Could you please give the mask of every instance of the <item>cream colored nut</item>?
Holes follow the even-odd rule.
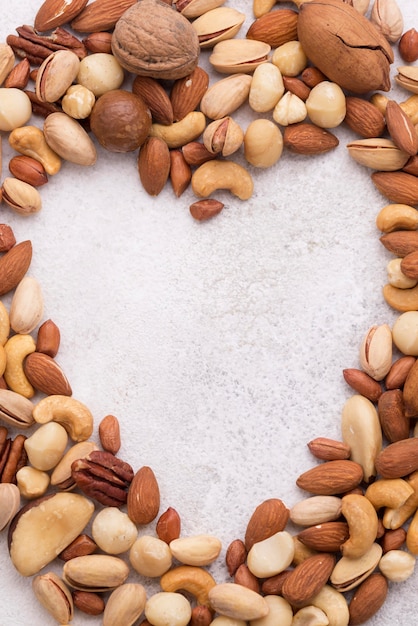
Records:
[[[0,43],[0,85],[2,85],[4,81],[7,77],[13,68],[15,63],[15,55],[12,48],[6,43]]]
[[[413,492],[404,503],[395,508],[386,508],[383,517],[383,524],[385,528],[392,529],[398,529],[416,512],[418,505],[418,472],[414,472],[408,477],[407,482],[412,488]],[[414,527],[414,522],[411,522],[409,528]]]
[[[70,447],[68,451],[64,455],[60,461],[55,467],[51,475],[51,485],[56,486],[63,490],[69,491],[75,487],[75,483],[72,476],[71,466],[74,461],[85,457],[93,451],[99,449],[95,442],[89,441],[82,441]]]
[[[224,616],[217,616],[210,622],[210,626],[247,626],[247,622],[243,620],[240,620],[231,618]]]
[[[349,622],[349,611],[347,602],[344,595],[329,585],[325,585],[319,593],[311,600],[311,604],[323,610],[329,621],[330,626],[347,626]]]
[[[191,182],[193,191],[198,197],[209,197],[214,191],[221,190],[228,190],[234,195],[242,200],[246,200],[250,198],[253,192],[254,185],[253,180],[249,172],[237,163],[226,160],[221,161],[213,160],[205,163],[196,169],[192,176]]]
[[[382,448],[382,432],[378,414],[374,404],[365,397],[359,394],[355,394],[348,399],[343,406],[341,423],[342,437],[344,442],[350,446],[351,452],[351,460],[357,462],[362,466],[364,475],[364,480],[368,483],[372,481],[376,475],[375,461]]]
[[[379,568],[383,575],[391,582],[402,582],[408,579],[414,573],[416,558],[411,554],[402,550],[391,550],[382,556],[379,562]]]
[[[73,52],[67,49],[62,49],[51,53],[43,62],[37,71],[35,87],[37,97],[43,102],[53,103],[58,101],[65,93],[77,76],[80,64],[78,56]]]
[[[3,346],[3,345],[0,344],[0,376],[3,376],[6,366],[6,352]]]
[[[209,59],[214,69],[221,73],[227,74],[246,73],[253,72],[258,65],[267,62],[271,47],[269,44],[257,40],[234,38],[217,43],[214,47]]]
[[[334,496],[312,496],[295,504],[290,510],[290,518],[293,523],[303,526],[311,526],[337,520],[341,515],[342,502],[340,497]]]
[[[371,11],[370,20],[382,34],[386,37],[389,42],[394,43],[398,41],[402,35],[404,27],[404,25],[402,13],[396,1],[397,0],[375,0]]]
[[[306,66],[307,66],[308,60],[299,41],[288,41],[275,49],[272,56],[272,63],[279,68],[282,75],[291,77],[295,77],[302,73]]]
[[[6,177],[3,182],[2,191],[3,199],[13,210],[22,215],[28,215],[39,212],[42,207],[42,202],[41,197],[37,189],[28,183],[12,177]]]
[[[309,605],[298,610],[295,614],[292,623],[291,621],[292,626],[328,626],[329,622],[328,618],[324,611],[312,605]]]
[[[170,125],[166,125],[155,123],[151,125],[150,136],[158,137],[164,140],[170,149],[179,148],[188,143],[198,138],[204,131],[206,124],[205,115],[199,111],[192,111],[186,115],[183,119]]]
[[[204,566],[209,564],[216,560],[220,553],[222,546],[221,541],[212,535],[202,534],[188,537],[181,537],[170,542],[169,547],[172,554],[177,560],[186,565],[197,566]]]
[[[276,3],[276,0],[253,0],[253,8],[254,18],[258,18],[270,12]]]
[[[44,398],[38,402],[33,411],[33,416],[36,422],[43,424],[53,421],[62,424],[67,431],[72,440],[78,442],[85,441],[91,436],[93,429],[93,416],[89,409],[81,402],[71,397],[59,395],[52,395]]]
[[[4,373],[4,377],[9,388],[13,391],[27,398],[33,397],[35,390],[29,382],[24,372],[23,366],[24,358],[36,350],[36,345],[32,336],[27,334],[23,335],[18,334],[12,336],[6,343],[4,347],[6,354],[6,368]]]
[[[181,14],[188,18],[193,18],[198,17],[208,11],[218,7],[224,4],[225,0],[191,0],[185,3],[185,7],[181,9]]]
[[[10,331],[10,325],[9,314],[4,304],[0,300],[0,343],[3,347],[9,337]]]
[[[379,326],[377,325],[372,326],[368,331],[365,336],[360,349],[360,362],[363,369],[367,373],[373,378],[378,381],[383,380],[390,368],[392,363],[392,335],[391,330],[387,324],[383,324]]]
[[[78,73],[76,78],[76,82],[85,87],[93,93],[96,98],[111,90],[118,89],[122,85],[124,78],[124,73],[123,69],[117,60],[112,54],[106,53],[95,53],[87,56],[81,60]]]
[[[9,136],[9,143],[12,148],[21,154],[32,157],[42,164],[48,175],[55,175],[61,170],[61,158],[48,146],[43,132],[40,128],[33,126],[24,126],[24,127],[14,129]]]
[[[394,287],[390,284],[386,284],[383,289],[383,295],[386,302],[394,309],[401,312],[414,311],[418,310],[418,285],[409,289],[401,289]]]
[[[17,485],[22,496],[28,499],[40,497],[45,494],[50,483],[49,474],[34,467],[28,466],[23,466],[16,474]]]
[[[140,616],[144,610],[146,604],[147,596],[145,588],[141,584],[135,583],[125,583],[112,591],[106,603],[102,622],[103,626],[118,626],[122,624],[125,626],[132,626]]]
[[[72,85],[67,90],[61,102],[62,108],[65,113],[71,117],[77,119],[84,119],[89,117],[95,103],[96,99],[92,91],[82,85]]]
[[[172,564],[172,555],[169,547],[166,542],[156,537],[148,535],[141,535],[133,544],[130,550],[129,557],[130,562],[133,568],[141,575],[149,577],[154,577],[161,576],[169,570]]]
[[[407,548],[414,556],[418,556],[418,511],[415,512],[407,530],[407,537],[406,542]]]
[[[352,4],[353,6],[357,11],[363,15],[366,14],[369,8],[370,0],[352,0]]]
[[[63,569],[63,580],[72,587],[79,590],[97,592],[113,590],[125,582],[129,574],[129,566],[120,558],[115,556],[99,554],[94,554],[90,555],[75,557],[65,563]]]
[[[0,88],[0,131],[11,131],[26,124],[32,114],[32,107],[30,99],[22,90],[15,88]]]
[[[330,579],[331,584],[339,591],[343,593],[356,587],[372,573],[378,564],[382,555],[382,547],[375,542],[368,551],[362,556],[358,558],[354,558],[343,556],[336,564],[331,574]],[[318,603],[311,602],[316,605]]]
[[[256,167],[265,168],[270,167],[276,163],[282,155],[283,149],[283,139],[281,131],[274,123],[266,119],[260,118],[251,122],[247,128],[244,138],[244,152],[246,160],[252,165]]]
[[[418,311],[408,311],[401,314],[396,320],[392,328],[393,341],[396,347],[405,355],[418,356]]]
[[[217,584],[209,572],[199,567],[183,565],[174,568],[166,572],[160,579],[160,585],[163,591],[170,592],[175,592],[179,590],[185,591],[196,597],[197,603],[206,606],[210,606],[209,601],[209,591]]]
[[[105,552],[112,555],[120,554],[129,550],[134,543],[137,537],[137,527],[130,519],[127,514],[116,507],[106,507],[97,513],[92,524],[92,536],[97,545]]]
[[[228,617],[249,621],[265,617],[269,611],[269,606],[265,599],[258,593],[244,586],[234,583],[221,583],[212,588],[209,593],[209,598],[210,604],[215,611]]]
[[[213,120],[222,118],[229,115],[238,109],[248,98],[252,81],[252,77],[245,74],[239,73],[220,80],[210,86],[203,96],[200,105],[200,110],[204,115]]]
[[[409,158],[408,154],[397,147],[392,140],[385,138],[369,138],[355,140],[346,145],[350,156],[358,163],[372,169],[383,171],[395,171],[402,168],[407,162]]]
[[[34,468],[44,471],[47,471],[55,467],[62,457],[68,442],[68,436],[66,431],[61,425],[54,422],[50,422],[41,426],[29,437],[25,441],[24,445],[29,461]]]
[[[364,495],[372,504],[376,510],[377,510],[383,507],[398,508],[404,504],[410,495],[414,493],[414,488],[405,480],[400,478],[398,479],[380,479],[369,485]]]
[[[18,487],[12,483],[0,483],[0,531],[5,529],[9,523],[13,518],[19,509],[20,505],[20,492]]]
[[[349,526],[349,539],[342,544],[340,549],[343,555],[349,558],[358,559],[368,552],[376,539],[378,528],[378,519],[376,511],[372,503],[364,496],[356,494],[350,494],[342,497],[342,514],[345,518]]]
[[[217,7],[204,13],[191,23],[199,38],[199,42],[202,49],[212,47],[220,41],[233,38],[237,34],[245,20],[246,15],[230,7]]]
[[[284,95],[277,103],[273,111],[273,119],[282,126],[286,126],[304,121],[307,115],[307,109],[305,103],[296,95],[288,91]]]
[[[385,233],[392,232],[398,230],[416,230],[418,227],[418,212],[414,207],[404,204],[389,204],[382,208],[378,214],[376,220],[376,225],[379,230]]]
[[[290,603],[282,597],[274,595],[268,595],[263,597],[269,608],[268,614],[264,617],[253,620],[250,621],[250,626],[291,626],[292,624],[293,613]]]
[[[52,150],[62,158],[75,164],[87,166],[92,165],[96,162],[97,154],[95,146],[89,135],[77,121],[64,113],[57,112],[49,115],[44,122],[43,130],[46,141]]]
[[[10,308],[10,324],[13,330],[17,333],[24,334],[28,334],[33,331],[41,320],[43,313],[43,298],[41,288],[39,282],[33,277],[25,276],[17,286],[13,296]]]
[[[322,81],[312,88],[306,102],[307,113],[312,123],[322,128],[335,128],[344,120],[346,113],[346,104],[344,92],[338,84],[328,81]]]
[[[410,117],[412,122],[414,125],[418,124],[418,94],[414,94],[403,102],[400,103],[402,110]]]
[[[415,287],[418,283],[418,280],[410,278],[403,273],[401,268],[402,258],[391,259],[387,265],[388,283],[394,287],[401,289],[407,289]]]
[[[168,623],[171,626],[186,626],[191,618],[191,606],[187,599],[179,593],[162,591],[155,594],[148,599],[145,606],[145,618],[154,626],[167,626]]]
[[[42,605],[59,624],[66,624],[73,619],[74,609],[73,601],[71,593],[67,586],[59,576],[53,572],[49,572],[45,574],[36,576],[32,581],[32,588],[37,599]]]
[[[285,570],[293,561],[295,547],[292,536],[286,531],[280,531],[266,539],[255,543],[248,552],[247,559],[247,564],[250,571],[256,576],[260,578],[266,578],[277,574]]]
[[[203,133],[203,142],[208,151],[214,154],[220,154],[225,157],[229,156],[238,150],[242,145],[244,138],[244,133],[238,123],[229,116],[211,122],[205,129]]]
[[[250,87],[248,98],[249,104],[252,110],[258,113],[263,113],[271,111],[276,105],[283,95],[285,91],[282,75],[278,67],[270,63],[266,63],[257,67],[254,72]]]

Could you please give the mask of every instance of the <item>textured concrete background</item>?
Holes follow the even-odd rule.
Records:
[[[375,224],[376,213],[388,202],[371,185],[369,172],[350,160],[344,145],[354,136],[343,127],[336,130],[341,145],[334,152],[313,158],[298,157],[285,152],[278,165],[264,172],[249,168],[255,180],[254,198],[244,203],[223,192],[216,196],[225,203],[225,210],[212,221],[200,224],[192,219],[187,208],[195,199],[190,190],[176,200],[169,185],[156,200],[144,194],[136,172],[136,154],[115,155],[98,148],[98,164],[89,169],[65,163],[61,172],[42,189],[43,210],[35,216],[22,218],[2,204],[0,220],[12,224],[17,240],[32,239],[35,255],[29,272],[41,282],[45,300],[45,319],[52,318],[61,329],[62,341],[58,359],[72,384],[74,397],[89,405],[97,421],[110,412],[121,421],[123,445],[119,455],[136,469],[150,464],[158,479],[162,493],[161,511],[173,505],[182,517],[183,535],[206,532],[219,536],[224,546],[219,564],[210,569],[218,581],[226,579],[223,557],[229,541],[242,536],[253,509],[267,497],[281,497],[289,507],[307,495],[295,487],[295,478],[315,463],[305,444],[318,435],[340,438],[340,414],[344,401],[352,394],[342,379],[342,368],[358,366],[358,349],[366,330],[375,323],[392,323],[397,316],[384,304],[381,292],[390,255],[383,250]],[[54,621],[35,604],[29,580],[22,579],[10,564],[3,534],[0,547],[0,625],[25,624],[48,626]],[[384,610],[370,624],[382,626],[414,623],[417,608],[415,576],[400,586],[393,584]],[[1,41],[18,25],[33,23],[39,0],[8,3],[2,0]],[[417,3],[399,0],[405,17],[405,30],[418,25]],[[245,128],[254,115],[245,107],[235,117]],[[3,179],[12,152],[3,138]],[[228,3],[251,14],[251,2]],[[95,623],[94,619],[76,617],[78,626]],[[409,95],[395,90],[389,95],[401,100]],[[154,532],[154,523],[139,532]],[[240,34],[244,37],[250,16]],[[207,67],[207,52],[201,62]]]

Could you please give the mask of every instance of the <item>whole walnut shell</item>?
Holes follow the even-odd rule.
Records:
[[[143,144],[149,133],[151,125],[151,113],[141,98],[135,94],[121,89],[107,91],[97,99],[90,116],[90,126],[93,133],[101,145],[108,150],[114,152],[126,152],[135,150]]]
[[[167,4],[159,0],[140,0],[123,14],[116,24],[112,38],[112,52],[122,66],[127,70],[138,75],[164,79],[177,79],[186,76],[192,72],[197,65],[200,49],[197,33],[188,20],[180,13]]]

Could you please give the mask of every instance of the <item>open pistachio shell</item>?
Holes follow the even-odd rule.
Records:
[[[212,65],[218,72],[227,74],[244,73],[251,73],[261,64],[267,62],[271,47],[266,43],[254,40],[237,38],[218,42],[215,46],[209,60]]]
[[[330,579],[332,586],[342,593],[350,590],[359,585],[376,567],[382,555],[382,547],[375,542],[368,551],[361,558],[355,558],[343,557],[338,561],[331,574]]]
[[[231,39],[237,34],[245,20],[245,15],[235,9],[228,7],[218,7],[204,14],[195,20],[192,24],[198,35],[200,47],[205,48],[211,47],[220,41]]]

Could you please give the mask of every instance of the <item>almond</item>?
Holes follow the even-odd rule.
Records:
[[[179,121],[185,117],[189,112],[196,110],[205,92],[207,91],[209,83],[209,74],[198,65],[191,74],[174,82],[170,95],[171,102],[174,116],[174,121]]]
[[[312,124],[306,123],[298,123],[286,127],[283,134],[284,145],[291,150],[299,154],[311,155],[325,153],[338,146],[339,142],[338,138],[330,132]]]
[[[111,54],[111,44],[112,34],[108,32],[99,32],[90,33],[83,41],[84,44],[87,50],[92,53],[104,53]]]
[[[7,252],[16,244],[16,240],[12,229],[9,225],[5,224],[0,224],[0,252]]]
[[[385,386],[387,390],[399,388],[403,387],[409,372],[411,368],[414,364],[416,360],[415,356],[404,356],[394,361],[390,370],[386,377],[385,382]]]
[[[261,541],[270,537],[276,533],[285,529],[289,516],[289,511],[285,505],[280,499],[273,498],[263,501],[254,511],[247,525],[244,542],[248,551],[257,542]]]
[[[349,528],[347,523],[335,521],[336,522],[328,522],[307,528],[300,532],[297,536],[300,541],[305,545],[314,550],[325,552],[336,552],[340,550],[340,546],[349,538]]]
[[[217,155],[209,151],[202,142],[195,141],[191,141],[182,147],[182,151],[187,163],[192,166],[196,167],[206,162],[207,161],[215,159]]]
[[[170,125],[174,122],[174,117],[172,104],[168,95],[158,80],[150,77],[142,76],[136,76],[132,85],[132,91],[143,99],[150,111],[154,122],[166,125]]]
[[[260,592],[260,583],[257,577],[249,570],[248,566],[245,563],[240,565],[237,569],[235,573],[234,580],[235,583],[246,587],[258,593]]]
[[[298,39],[297,33],[298,13],[290,9],[280,9],[282,10],[272,11],[267,13],[254,21],[249,28],[246,35],[247,39],[252,39],[269,44],[272,48],[276,48],[289,41]]]
[[[371,175],[372,181],[376,187],[383,195],[394,203],[411,205],[413,206],[418,204],[418,178],[411,174],[399,171],[397,172],[375,172]]]
[[[384,116],[376,106],[370,102],[361,98],[350,96],[346,98],[346,115],[344,120],[348,127],[356,133],[365,138],[371,138],[380,137],[383,133],[385,129],[385,120]]]
[[[415,251],[408,254],[402,259],[400,267],[402,272],[409,278],[418,279],[418,250]]]
[[[103,449],[116,455],[120,448],[121,444],[120,427],[118,419],[112,415],[106,415],[101,421],[99,425],[99,437]]]
[[[363,624],[376,614],[383,604],[386,598],[388,590],[388,583],[386,578],[380,573],[374,573],[361,583],[355,591],[353,596],[349,604],[349,616],[350,614],[349,624],[353,626]]]
[[[397,147],[411,156],[417,155],[418,150],[418,135],[414,125],[408,115],[403,110],[399,104],[393,100],[389,100],[387,104],[385,114],[387,127],[393,141]]]
[[[381,541],[381,545],[384,553],[393,550],[401,549],[404,545],[406,540],[407,534],[406,530],[402,527],[395,529],[391,529],[385,530],[384,534]]]
[[[54,29],[59,26],[65,24],[75,18],[84,8],[87,4],[88,0],[45,0],[45,1],[38,10],[34,22],[34,26],[36,31],[42,32]]]
[[[29,80],[30,72],[30,64],[29,59],[25,58],[17,64],[16,64],[7,77],[4,83],[4,87],[9,88],[25,89]]]
[[[233,576],[237,570],[245,561],[247,556],[247,551],[244,542],[240,539],[236,539],[230,543],[226,551],[225,560],[229,575]]]
[[[170,169],[170,179],[172,187],[176,197],[180,197],[190,184],[192,173],[190,165],[186,161],[181,150],[180,149],[170,150],[170,160],[171,164]]]
[[[410,418],[417,417],[418,415],[418,361],[416,360],[410,369],[407,376],[404,384],[403,393],[403,398],[405,406],[405,415]]]
[[[350,460],[337,460],[325,462],[314,467],[300,475],[296,482],[297,486],[304,490],[316,495],[334,495],[347,492],[359,485],[363,478],[363,468],[357,463]]]
[[[177,511],[173,508],[169,507],[159,518],[156,525],[156,531],[158,538],[168,544],[172,541],[176,539],[180,536],[181,528],[181,520],[179,515]]]
[[[404,257],[412,252],[418,251],[418,231],[399,230],[384,234],[380,237],[380,241],[388,251],[394,254],[398,257]]]
[[[363,371],[355,368],[348,368],[343,370],[343,375],[346,382],[353,390],[369,399],[372,402],[376,402],[382,393],[382,388],[379,382],[372,378],[370,375]]]
[[[14,246],[0,258],[0,296],[4,295],[16,287],[27,271],[30,265],[32,257],[32,245],[30,241],[26,240]]]
[[[71,387],[61,368],[52,357],[46,354],[37,352],[33,352],[27,356],[24,362],[24,371],[29,381],[35,389],[49,395],[56,395],[71,396],[72,392]]]
[[[309,604],[310,600],[316,596],[324,586],[328,580],[335,565],[335,558],[332,554],[324,553],[309,557],[295,568],[292,572],[285,580],[282,589],[282,596],[293,606],[297,607]]]
[[[89,32],[104,31],[112,29],[125,11],[132,6],[136,4],[137,0],[95,0],[83,9],[71,23],[71,28],[76,31],[83,32]]]
[[[376,468],[378,473],[383,478],[401,478],[406,476],[418,469],[418,438],[408,438],[390,444],[383,450],[379,454],[376,459]]]
[[[154,520],[158,513],[160,505],[160,495],[158,483],[154,474],[151,468],[147,466],[143,466],[136,473],[129,487],[127,499],[127,510],[129,518],[136,524],[147,524]]]
[[[170,170],[170,153],[167,145],[165,141],[158,137],[148,137],[140,149],[137,163],[139,176],[142,184],[147,193],[152,196],[157,196],[162,190],[167,182]]]
[[[342,459],[348,459],[350,456],[350,446],[343,442],[322,437],[318,437],[307,444],[310,451],[317,459],[328,461]]]
[[[380,397],[378,401],[378,415],[383,432],[388,441],[392,443],[409,437],[410,427],[410,420],[405,414],[405,409],[404,405],[403,394],[400,389],[386,390]]]

